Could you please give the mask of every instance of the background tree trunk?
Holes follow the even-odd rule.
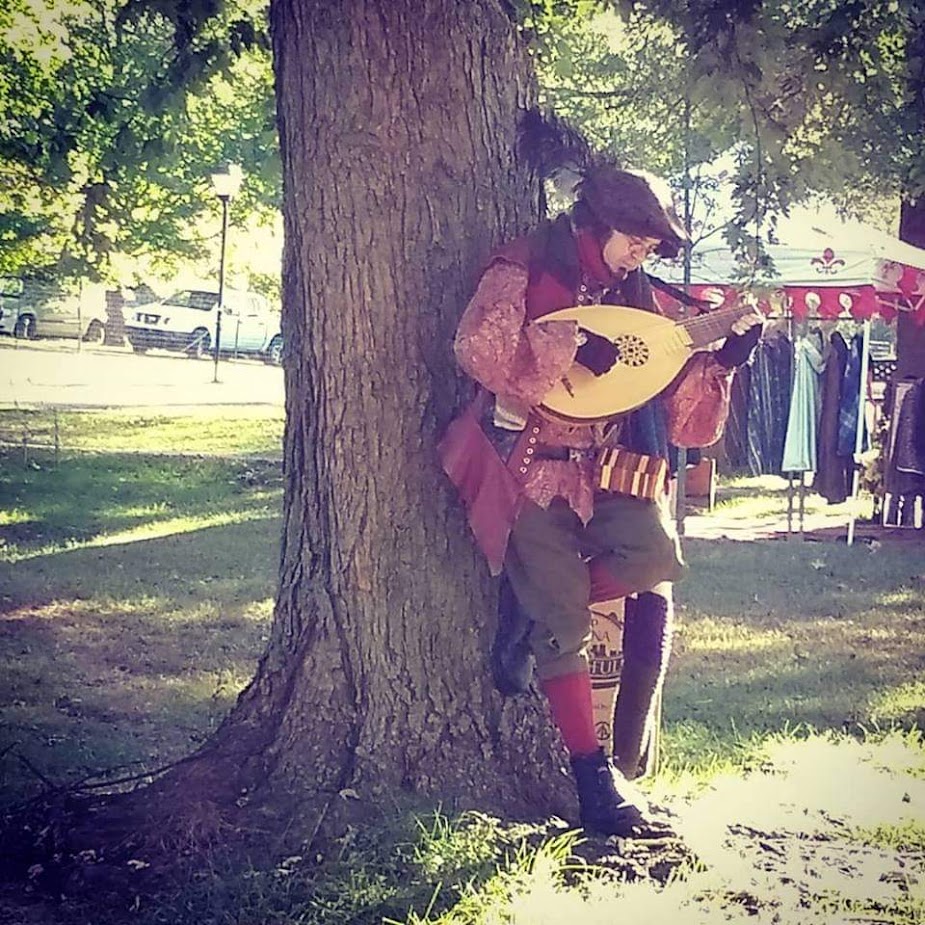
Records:
[[[357,794],[350,807],[400,800],[402,792],[492,810],[534,815],[567,811],[570,789],[553,759],[563,756],[540,697],[504,702],[491,686],[486,659],[495,619],[495,594],[434,451],[437,441],[470,390],[455,369],[451,347],[454,330],[490,247],[535,222],[539,206],[538,185],[514,152],[519,113],[534,99],[533,74],[515,29],[496,0],[276,0],[271,9],[284,180],[285,249],[283,284],[287,418],[284,459],[286,483],[280,587],[271,641],[254,680],[193,774],[223,766],[222,780],[248,800],[277,803],[285,793],[320,807],[319,819],[348,804],[336,794]]]
[[[925,327],[916,325],[910,313],[899,313],[897,320],[897,381],[907,377],[921,378],[925,376]],[[914,202],[904,201],[901,207],[899,237],[904,241],[918,247],[925,247],[925,198],[921,197]]]

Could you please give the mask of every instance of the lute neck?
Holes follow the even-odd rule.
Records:
[[[735,321],[755,311],[754,306],[742,305],[737,305],[724,309],[720,309],[679,321],[677,324],[686,330],[691,339],[693,348],[699,349],[727,335]]]

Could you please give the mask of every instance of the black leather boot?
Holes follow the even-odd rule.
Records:
[[[529,641],[533,621],[521,607],[506,576],[502,576],[499,592],[497,627],[490,654],[491,671],[494,683],[500,693],[510,696],[525,692],[529,689],[533,674],[533,659]]]
[[[670,655],[672,637],[673,611],[670,598],[652,592],[640,593],[635,601],[627,601],[623,637],[623,661],[613,723],[613,763],[627,779],[636,779],[647,772],[654,756],[655,739],[658,734],[657,706]]]
[[[675,837],[675,833],[667,823],[653,818],[645,801],[637,794],[632,793],[628,783],[613,766],[603,750],[599,750],[591,755],[572,758],[571,763],[577,786],[579,800],[581,825],[588,830],[602,835],[641,839],[654,839]]]

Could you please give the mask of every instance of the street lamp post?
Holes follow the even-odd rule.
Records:
[[[229,202],[239,190],[243,177],[241,169],[237,164],[226,164],[211,174],[213,188],[222,205],[222,226],[220,252],[218,298],[216,317],[214,348],[214,370],[213,383],[219,383],[218,370],[221,341],[221,327],[224,303],[225,266]]]

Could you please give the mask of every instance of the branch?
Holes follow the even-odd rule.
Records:
[[[562,86],[547,85],[543,88],[548,92],[555,93],[560,93],[574,97],[581,97],[601,99],[609,99],[624,100],[633,98],[630,91],[624,90],[597,91],[593,90],[585,90]]]

